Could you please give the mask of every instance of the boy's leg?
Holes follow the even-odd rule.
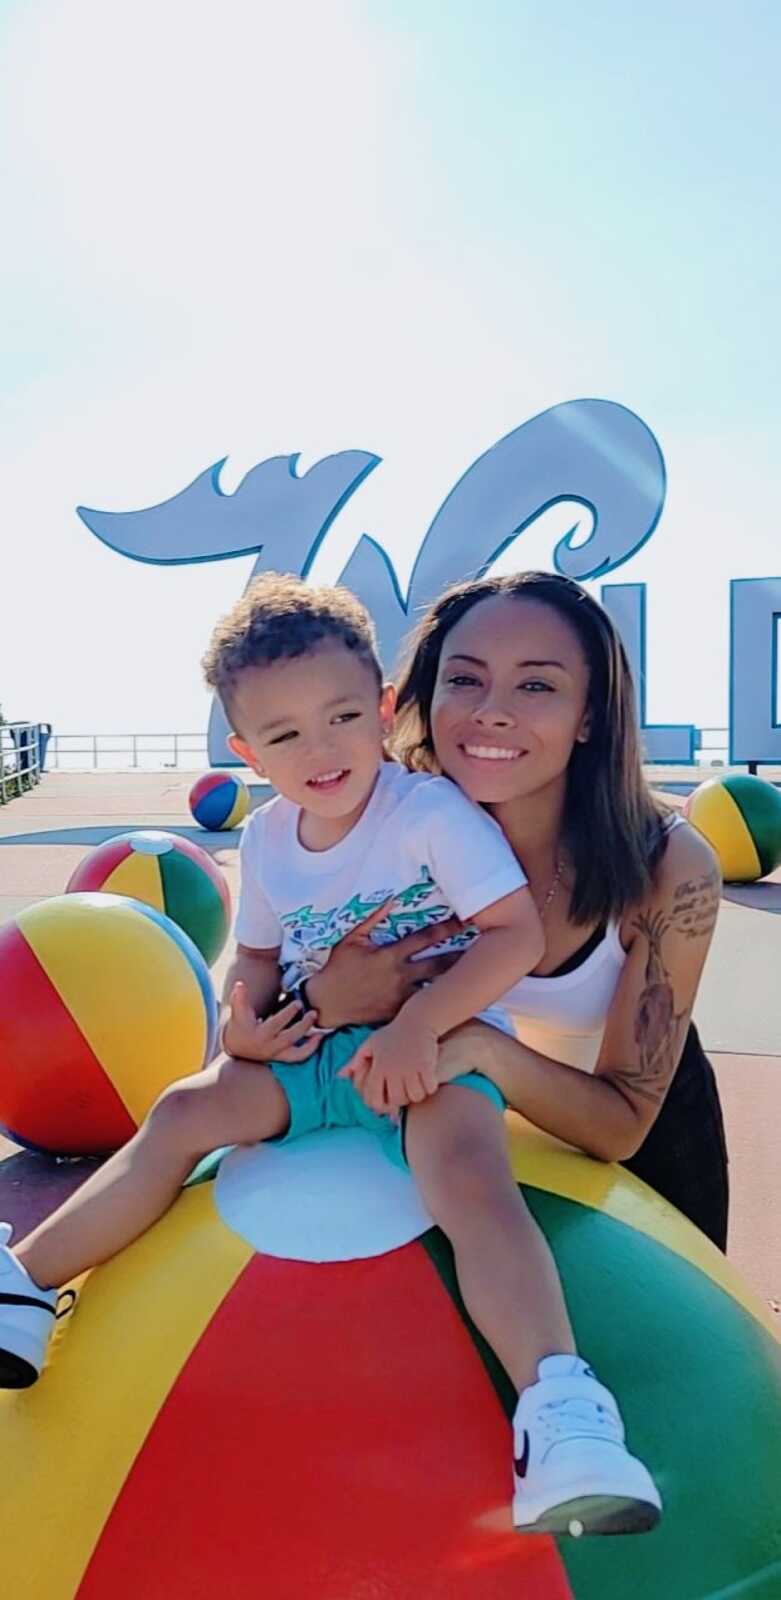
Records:
[[[564,1533],[629,1533],[653,1528],[661,1513],[661,1499],[646,1467],[626,1450],[623,1424],[615,1400],[577,1353],[556,1266],[549,1248],[527,1208],[510,1172],[503,1116],[485,1093],[450,1083],[425,1102],[407,1109],[406,1154],[431,1214],[452,1242],[462,1296],[472,1317],[513,1380],[520,1396],[514,1419],[514,1524],[518,1529]]]
[[[57,1286],[111,1256],[142,1233],[168,1209],[197,1160],[210,1150],[231,1143],[253,1143],[285,1132],[289,1118],[287,1097],[267,1066],[222,1057],[203,1071],[170,1086],[155,1104],[138,1133],[56,1211],[23,1240],[14,1253],[38,1287]]]
[[[509,1168],[505,1122],[496,1105],[485,1096],[459,1085],[448,1085],[422,1104],[409,1107],[406,1119],[405,1153],[429,1212],[453,1245],[460,1289],[470,1315],[504,1366],[518,1391],[536,1381],[539,1360],[552,1353],[575,1353],[575,1343],[560,1282],[550,1249],[529,1211]]]

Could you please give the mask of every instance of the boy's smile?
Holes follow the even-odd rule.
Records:
[[[349,769],[342,768],[332,772],[308,779],[308,786],[322,793],[333,793],[345,780],[349,775]]]
[[[337,640],[324,642],[301,655],[247,668],[240,674],[231,698],[231,713],[241,733],[232,738],[231,747],[286,798],[303,807],[299,828],[300,842],[310,849],[325,850],[345,836],[358,820],[370,798],[383,755],[383,740],[391,730],[394,698],[392,687],[379,688],[375,674],[364,658]]]

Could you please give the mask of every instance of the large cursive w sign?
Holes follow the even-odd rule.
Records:
[[[525,422],[476,460],[444,500],[421,544],[406,596],[402,596],[391,561],[374,539],[363,535],[339,579],[358,593],[375,617],[383,660],[391,666],[412,620],[450,581],[486,571],[505,548],[550,507],[562,501],[579,503],[591,517],[591,531],[581,543],[573,544],[580,518],[557,543],[551,557],[557,570],[580,580],[608,573],[632,556],[654,532],[665,499],[665,468],[657,440],[640,418],[621,405],[596,398],[560,403]],[[139,511],[109,512],[78,507],[79,515],[94,534],[121,554],[143,561],[166,564],[220,559],[258,552],[252,575],[270,568],[307,574],[332,521],[381,458],[363,451],[344,451],[322,460],[299,478],[296,456],[270,458],[255,465],[232,495],[220,490],[221,461],[198,476],[189,486],[167,501]],[[214,765],[233,761],[225,743],[226,726],[220,707],[212,708],[208,751]]]

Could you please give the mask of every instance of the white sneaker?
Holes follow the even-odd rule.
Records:
[[[646,1467],[626,1450],[624,1428],[615,1399],[579,1357],[559,1355],[544,1358],[538,1366],[538,1382],[521,1393],[514,1419],[514,1446],[515,1488],[513,1504],[513,1526],[527,1531],[577,1535],[642,1532],[654,1528],[661,1515],[661,1497]]]
[[[41,1290],[7,1246],[12,1233],[11,1225],[3,1222],[0,1226],[0,1388],[14,1389],[28,1387],[37,1380],[45,1359],[48,1343],[55,1322],[58,1293],[55,1289]]]

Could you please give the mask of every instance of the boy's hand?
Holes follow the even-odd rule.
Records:
[[[377,1113],[396,1116],[400,1108],[411,1103],[419,1103],[435,1092],[439,1085],[437,1071],[439,1042],[434,1032],[399,1017],[396,1021],[374,1032],[340,1071],[338,1076],[350,1078],[369,1108]]]
[[[271,1061],[294,1063],[304,1061],[315,1052],[322,1040],[319,1034],[310,1035],[318,1014],[312,1010],[302,1013],[300,1001],[294,1000],[268,1019],[258,1019],[250,1002],[246,986],[240,980],[234,986],[229,999],[230,1015],[223,1029],[222,1046],[225,1053],[233,1057],[264,1063]]]

